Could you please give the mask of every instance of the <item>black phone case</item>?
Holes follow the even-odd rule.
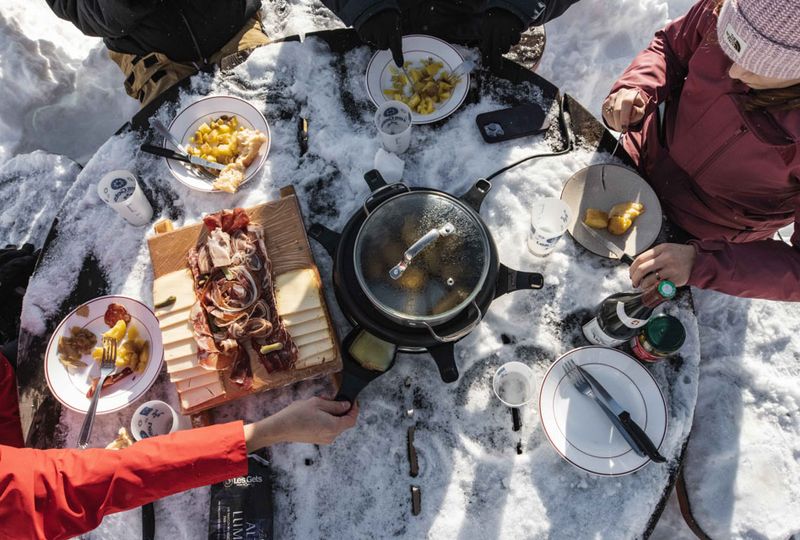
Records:
[[[525,104],[519,106],[483,113],[476,117],[476,122],[482,137],[488,143],[495,143],[540,133],[548,129],[549,123],[544,112],[539,106],[531,104]]]

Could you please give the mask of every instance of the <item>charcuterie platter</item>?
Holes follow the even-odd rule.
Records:
[[[155,310],[163,336],[164,358],[168,373],[178,392],[183,414],[193,414],[246,395],[341,371],[341,360],[337,339],[325,302],[320,277],[309,246],[296,196],[289,190],[284,198],[245,209],[228,210],[204,216],[204,222],[157,234],[148,240],[154,274],[153,295]]]

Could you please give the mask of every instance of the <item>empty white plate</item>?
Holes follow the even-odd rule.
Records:
[[[213,96],[200,99],[192,103],[179,112],[168,127],[171,134],[185,147],[189,145],[189,140],[203,122],[209,123],[223,115],[236,116],[240,126],[260,131],[266,134],[267,142],[261,146],[258,157],[247,167],[245,177],[240,187],[256,175],[266,160],[271,144],[271,134],[267,121],[258,109],[247,101],[232,96]],[[165,158],[166,163],[172,175],[181,183],[192,189],[205,192],[222,192],[211,188],[210,180],[199,174],[193,166],[185,163]],[[165,139],[162,144],[168,148],[177,149]]]
[[[631,473],[645,466],[651,460],[633,451],[596,402],[577,391],[566,376],[564,361],[570,359],[594,376],[643,429],[657,447],[661,446],[666,434],[667,422],[666,401],[655,380],[647,369],[630,356],[615,349],[596,346],[587,346],[569,351],[554,362],[544,377],[539,398],[539,412],[545,434],[556,451],[566,460],[585,471],[602,476],[619,476]]]
[[[66,407],[76,412],[86,413],[91,400],[85,396],[91,384],[91,379],[99,377],[99,363],[88,354],[81,359],[88,366],[78,369],[72,368],[68,370],[59,360],[57,354],[58,337],[71,335],[70,330],[74,326],[87,329],[97,336],[97,346],[102,346],[102,333],[110,329],[103,320],[108,304],[115,303],[123,305],[131,316],[129,326],[135,325],[141,337],[149,342],[149,359],[144,372],[129,375],[101,393],[96,410],[97,414],[110,413],[121,409],[139,399],[153,384],[161,371],[163,356],[162,336],[158,321],[151,309],[140,301],[124,296],[102,296],[89,301],[73,311],[63,319],[51,336],[45,356],[45,374],[48,386],[56,398]],[[88,308],[88,313],[81,315],[82,309]]]
[[[450,44],[438,38],[425,35],[407,35],[402,38],[404,61],[411,62],[414,67],[418,67],[424,59],[430,58],[444,64],[444,69],[451,72],[464,61],[463,56]],[[383,50],[375,53],[368,64],[366,72],[366,83],[368,95],[376,107],[389,100],[382,91],[391,89],[392,68],[396,68],[390,51]],[[427,124],[442,120],[457,110],[465,100],[469,89],[470,75],[465,74],[453,90],[451,97],[445,102],[436,104],[436,109],[432,114],[422,115],[412,111],[412,124]]]

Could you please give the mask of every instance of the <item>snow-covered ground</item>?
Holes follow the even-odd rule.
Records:
[[[800,474],[800,394],[795,383],[800,379],[800,309],[797,305],[736,299],[714,293],[695,291],[703,360],[694,429],[686,463],[690,495],[697,518],[713,538],[784,538],[800,530],[800,490],[796,481]],[[85,37],[67,23],[56,18],[43,1],[5,0],[0,8],[0,67],[0,195],[4,213],[0,222],[3,243],[30,240],[41,243],[48,222],[64,195],[63,171],[50,177],[39,172],[33,187],[22,187],[19,195],[41,201],[41,208],[11,202],[13,195],[2,187],[15,175],[42,170],[43,163],[68,169],[68,162],[31,152],[40,149],[86,163],[97,148],[139,108],[122,90],[122,77],[98,39]],[[611,83],[650,38],[653,31],[691,6],[691,0],[583,0],[547,27],[548,43],[539,72],[597,113]],[[268,33],[275,37],[340,25],[324,8],[309,0],[264,1],[264,18]],[[118,291],[148,298],[146,256],[138,242],[129,246],[134,254]],[[672,502],[653,537],[662,538],[691,538]],[[291,180],[289,173],[280,178],[279,171],[294,170],[294,162],[287,157],[267,164],[281,183]],[[117,159],[127,148],[125,137],[110,141],[104,150]],[[331,172],[323,165],[326,158],[338,162],[341,156],[325,156],[326,149],[320,146],[320,177]],[[211,205],[203,199],[185,210],[191,216]],[[484,164],[468,159],[458,165],[468,172]],[[14,220],[35,222],[33,232],[12,225]],[[88,204],[90,199],[76,193],[69,198],[78,204]],[[514,232],[498,242],[512,247]],[[516,211],[514,205],[495,207],[496,212]],[[367,420],[382,422],[381,412],[376,410]],[[571,163],[549,173],[568,174]],[[333,227],[348,213],[331,215]],[[179,504],[192,504],[191,496],[178,498]],[[363,133],[364,144],[371,144],[372,135]],[[36,320],[27,320],[29,328],[36,329]],[[98,232],[94,241],[103,242],[104,235]],[[246,194],[235,202],[248,204]],[[551,264],[559,267],[563,262],[556,257]],[[521,531],[497,525],[500,531]],[[502,216],[491,216],[487,219],[502,222]],[[155,200],[167,194],[155,190]],[[364,157],[352,154],[356,164]],[[91,165],[100,171],[103,161]],[[298,536],[310,531],[295,530]],[[452,140],[454,150],[460,141]]]

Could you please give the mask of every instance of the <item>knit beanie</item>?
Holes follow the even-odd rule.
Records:
[[[717,27],[719,43],[724,52],[737,64],[746,70],[760,76],[781,79],[800,79],[800,0],[725,0],[718,18]]]

